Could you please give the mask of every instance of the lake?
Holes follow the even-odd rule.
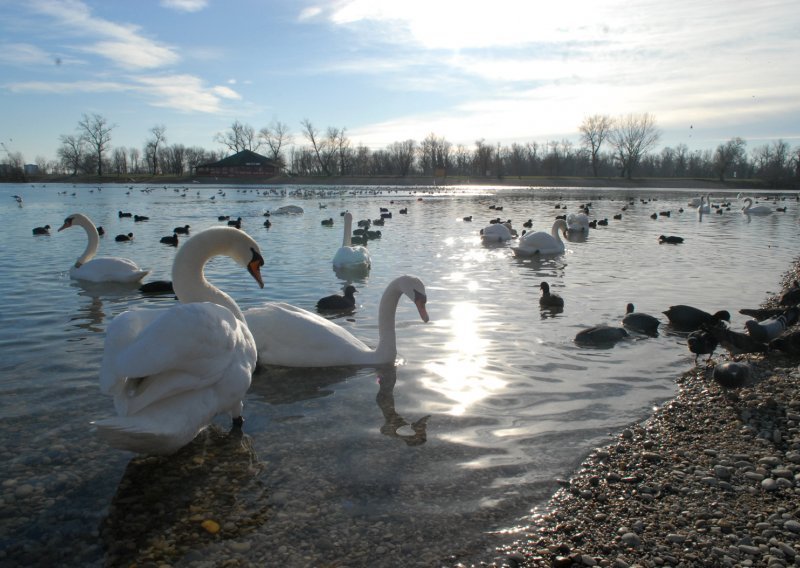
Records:
[[[0,564],[102,566],[168,562],[175,566],[212,565],[224,559],[243,565],[318,566],[434,566],[493,559],[495,546],[515,539],[514,529],[533,507],[541,506],[592,449],[607,442],[675,394],[675,379],[694,364],[683,335],[671,331],[661,312],[674,304],[690,304],[709,311],[730,310],[732,328],[742,331],[745,318],[737,310],[756,306],[780,288],[780,279],[798,256],[799,209],[796,192],[754,196],[759,204],[787,210],[762,217],[742,215],[735,192],[712,192],[711,201],[723,210],[701,217],[687,203],[701,191],[487,187],[190,186],[1,184],[0,197],[5,243],[0,252],[2,374],[0,378]],[[86,236],[80,228],[55,232],[69,214],[81,212],[106,229],[99,255],[128,257],[152,272],[144,280],[168,279],[176,249],[158,242],[177,226],[190,225],[192,233],[221,224],[219,214],[242,219],[242,228],[257,240],[265,257],[263,290],[227,257],[210,261],[206,276],[246,309],[265,301],[284,301],[313,311],[316,301],[352,283],[357,289],[355,310],[333,320],[372,346],[377,342],[377,305],[387,284],[398,275],[415,274],[426,284],[430,322],[422,323],[412,302],[401,298],[397,311],[398,365],[386,368],[258,369],[245,401],[243,436],[228,436],[229,419],[221,417],[189,446],[169,458],[144,458],[106,446],[94,434],[91,421],[113,415],[112,400],[99,391],[98,376],[106,327],[117,314],[132,308],[162,309],[175,304],[173,296],[144,296],[132,285],[85,285],[70,279],[68,270],[86,246]],[[591,217],[610,221],[567,243],[565,254],[549,258],[515,259],[508,244],[484,245],[478,234],[493,218],[511,219],[519,232],[529,218],[535,231],[550,231],[555,217],[589,204]],[[356,219],[378,219],[381,206],[393,213],[369,245],[373,268],[354,278],[334,272],[331,261],[342,242],[342,213],[348,209]],[[572,341],[580,329],[602,323],[618,326],[628,303],[663,320],[657,338],[633,334],[611,348],[581,348]],[[541,311],[538,302],[542,280],[566,300],[563,312]],[[286,205],[302,206],[302,215],[271,215],[272,227],[264,228],[264,213]],[[684,237],[681,245],[658,244],[661,234]],[[118,217],[118,210],[150,217],[144,223]],[[33,227],[50,224],[51,236],[32,236]],[[134,232],[133,242],[114,242],[114,234]]]

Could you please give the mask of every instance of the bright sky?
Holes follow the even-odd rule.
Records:
[[[569,139],[578,142],[578,128],[586,116],[651,112],[662,131],[662,147],[685,143],[692,149],[709,149],[737,135],[747,140],[749,149],[780,139],[800,146],[800,11],[796,0],[545,0],[159,0],[0,0],[0,142],[32,163],[39,156],[54,160],[61,134],[75,134],[81,115],[99,113],[115,126],[111,145],[142,148],[153,126],[164,125],[167,143],[220,149],[213,137],[237,120],[258,130],[276,120],[288,125],[302,146],[301,121],[306,118],[323,133],[329,126],[344,128],[353,143],[378,148],[409,139],[420,142],[431,133],[472,149],[477,139],[491,144]]]

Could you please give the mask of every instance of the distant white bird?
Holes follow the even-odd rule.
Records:
[[[752,206],[753,202],[752,198],[748,197],[743,199],[745,205],[741,210],[743,214],[750,215],[755,215],[760,216],[769,215],[773,213],[772,209],[766,206],[760,205],[756,206]]]
[[[333,259],[333,267],[340,269],[348,269],[352,268],[367,269],[371,268],[371,258],[369,252],[366,247],[359,245],[353,246],[351,238],[352,232],[352,214],[348,211],[344,216],[344,229],[342,246],[337,251]]]
[[[512,248],[514,255],[518,257],[523,257],[537,255],[561,254],[565,252],[565,245],[561,238],[561,233],[565,233],[567,229],[567,222],[563,219],[556,219],[553,225],[550,233],[542,231],[523,234],[520,238],[518,246]]]

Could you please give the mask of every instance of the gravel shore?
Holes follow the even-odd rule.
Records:
[[[611,445],[595,450],[542,510],[533,511],[513,543],[501,551],[493,566],[528,567],[609,566],[617,568],[663,566],[800,566],[800,362],[800,358],[773,351],[765,355],[737,356],[736,360],[750,364],[751,376],[746,387],[725,390],[713,378],[714,366],[733,359],[721,346],[709,364],[702,357],[698,365],[678,379],[678,394],[644,423],[625,429]],[[784,276],[783,287],[800,278],[800,262]],[[778,298],[769,298],[763,307],[777,307]]]

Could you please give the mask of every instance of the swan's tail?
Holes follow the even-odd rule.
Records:
[[[110,446],[119,449],[142,454],[164,455],[173,453],[191,441],[199,431],[195,432],[172,430],[166,430],[162,424],[157,430],[144,424],[139,420],[132,420],[127,417],[113,417],[93,422],[99,437]]]

